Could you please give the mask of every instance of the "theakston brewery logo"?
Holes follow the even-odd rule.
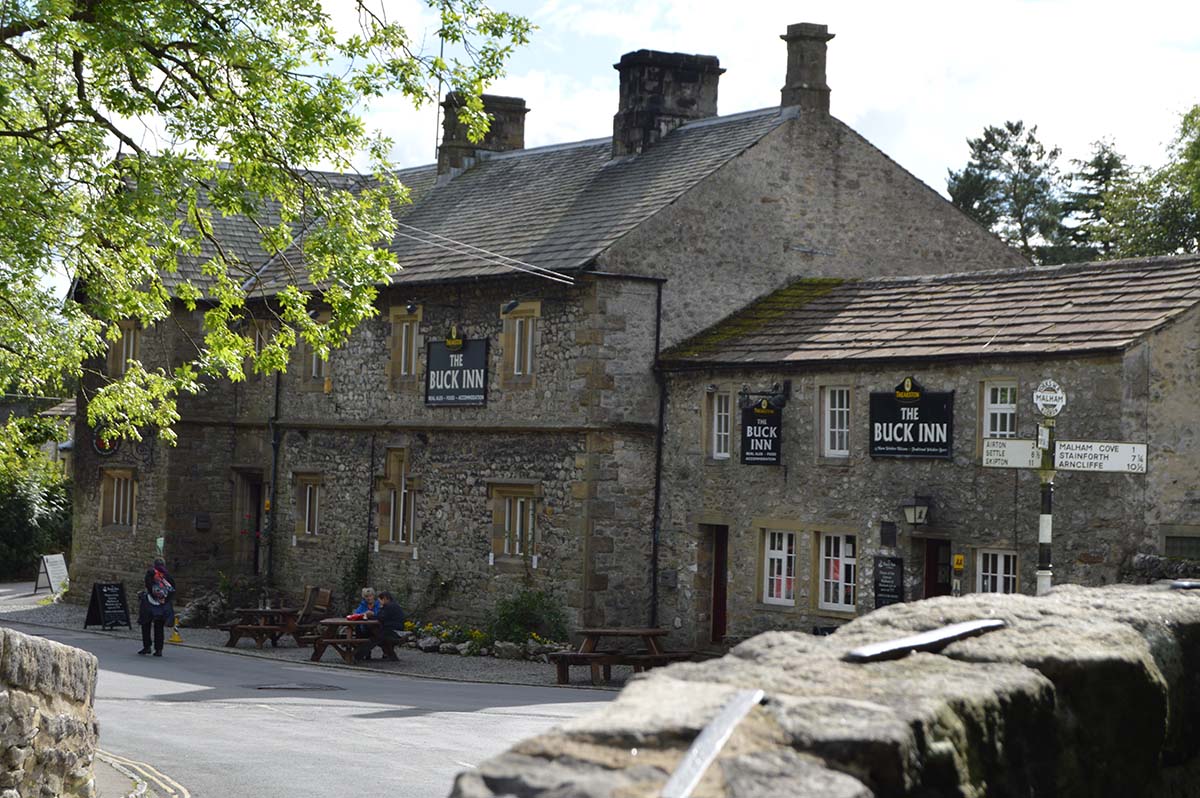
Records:
[[[911,376],[905,378],[901,384],[896,387],[895,396],[898,401],[913,402],[920,400],[922,388]]]
[[[99,455],[105,457],[115,454],[120,449],[120,439],[109,435],[99,430],[95,430],[93,436],[92,443],[94,451]]]

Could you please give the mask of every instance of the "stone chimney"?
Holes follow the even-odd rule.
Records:
[[[715,56],[696,55],[641,50],[625,54],[614,67],[620,73],[620,92],[619,109],[614,117],[612,151],[614,157],[641,153],[678,127],[690,121],[717,115],[718,77],[724,72]]]
[[[788,51],[786,81],[781,91],[781,107],[798,106],[803,110],[828,113],[830,106],[830,90],[826,80],[826,64],[827,42],[835,36],[829,33],[826,25],[807,23],[788,25],[787,34],[780,37],[787,43]]]
[[[459,121],[457,111],[463,104],[457,92],[450,92],[442,103],[443,110],[443,137],[438,156],[437,174],[441,176],[466,167],[468,159],[475,158],[480,151],[499,152],[524,149],[524,117],[529,112],[523,99],[519,98],[482,94],[484,109],[492,118],[490,129],[481,142],[473,143],[468,139],[466,126]]]

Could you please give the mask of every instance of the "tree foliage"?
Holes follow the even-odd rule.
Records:
[[[88,420],[111,434],[139,438],[141,429],[157,427],[170,440],[179,394],[198,391],[207,379],[283,369],[291,347],[302,338],[322,356],[345,340],[357,323],[374,313],[375,285],[390,274],[394,262],[383,246],[393,232],[392,204],[405,196],[387,169],[388,141],[367,131],[361,116],[369,100],[397,91],[417,104],[436,101],[436,85],[444,84],[467,98],[460,115],[477,137],[487,129],[478,94],[531,32],[527,19],[491,10],[479,0],[426,0],[440,15],[439,36],[459,57],[422,53],[415,35],[386,17],[373,0],[345,0],[339,11],[353,7],[358,23],[350,33],[339,31],[318,0],[11,0],[0,5],[0,381],[5,392],[53,395],[95,363],[120,333],[117,323],[131,318],[144,327],[166,323],[173,299],[205,312],[202,333],[188,357],[167,367],[130,363],[126,376],[89,395]],[[293,279],[272,304],[272,336],[260,352],[246,333],[247,300],[253,297],[255,272],[270,259],[292,270]],[[257,219],[262,257],[240,258],[215,233],[219,219],[232,213]],[[304,168],[324,164],[346,171],[365,153],[373,178],[357,186],[313,179]],[[50,288],[52,275],[65,272],[76,288],[64,303]],[[200,259],[203,279],[191,281],[177,275],[180,258]],[[318,303],[330,313],[321,323],[308,312]],[[307,277],[317,290],[300,290]]]
[[[70,549],[71,521],[70,484],[62,475],[59,465],[50,461],[39,448],[41,444],[58,438],[61,433],[56,423],[47,419],[14,417],[5,422],[0,438],[0,578],[12,579],[27,576],[39,554],[66,552]]]
[[[1039,263],[1053,263],[1200,252],[1200,105],[1184,115],[1163,167],[1131,167],[1110,141],[1096,141],[1088,159],[1072,161],[1073,170],[1064,177],[1057,168],[1058,148],[1047,148],[1036,140],[1036,126],[1026,131],[1022,122],[1009,122],[1001,127],[987,127],[981,137],[969,140],[972,157],[962,170],[949,172],[948,191],[955,205]]]
[[[1036,259],[1036,247],[1056,234],[1061,212],[1055,190],[1059,177],[1056,161],[1061,151],[1057,147],[1048,148],[1038,140],[1036,125],[1027,129],[1022,121],[1009,121],[1000,126],[988,126],[980,137],[968,140],[971,158],[962,171],[949,173],[948,190],[953,203],[981,224],[993,230],[1031,259]]]

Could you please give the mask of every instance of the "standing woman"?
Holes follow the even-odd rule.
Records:
[[[174,618],[173,599],[175,584],[173,579],[166,570],[165,561],[161,558],[156,558],[144,577],[145,589],[144,598],[139,607],[139,621],[142,630],[143,646],[138,653],[143,655],[151,653],[151,627],[153,624],[154,638],[153,656],[161,657],[164,644],[164,627],[167,620]]]

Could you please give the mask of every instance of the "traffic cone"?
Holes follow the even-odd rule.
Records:
[[[167,642],[174,643],[182,643],[183,641],[178,630],[178,619],[176,615],[173,620],[173,633]]]

